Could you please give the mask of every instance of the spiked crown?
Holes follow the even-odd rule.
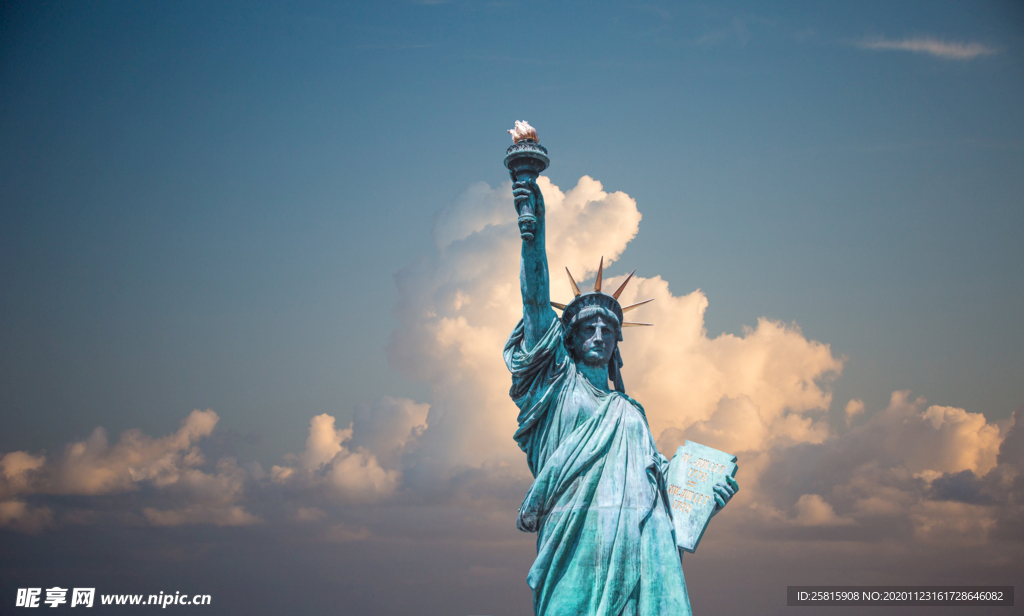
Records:
[[[602,293],[603,267],[603,258],[602,256],[599,266],[593,292],[582,293],[567,267],[566,271],[575,297],[568,305],[551,301],[553,307],[562,311],[561,321],[567,332],[579,313],[588,306],[596,306],[604,308],[612,312],[617,317],[621,327],[644,326],[653,326],[651,323],[628,322],[624,321],[624,313],[654,300],[650,299],[624,307],[620,306],[618,299],[635,272],[635,268],[627,277],[615,292],[610,295]]]
[[[568,269],[566,269],[575,298],[567,305],[551,301],[551,306],[562,311],[561,321],[563,326],[563,337],[570,333],[581,312],[588,307],[598,307],[610,311],[617,319],[620,325],[617,340],[622,341],[621,328],[636,326],[651,326],[651,323],[629,322],[624,321],[624,313],[651,302],[653,298],[624,307],[619,306],[618,298],[636,271],[631,272],[615,292],[609,296],[601,291],[603,276],[603,256],[599,265],[593,292],[583,294]],[[608,366],[608,378],[613,383],[615,390],[625,394],[625,389],[621,375],[622,359],[617,345]]]

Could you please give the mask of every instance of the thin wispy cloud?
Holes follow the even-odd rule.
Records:
[[[923,53],[944,59],[965,61],[974,59],[980,56],[993,55],[997,53],[997,49],[978,43],[948,42],[929,37],[906,38],[899,40],[893,40],[880,37],[860,41],[855,44],[862,49],[881,51],[893,50],[898,51],[908,51],[916,53]]]

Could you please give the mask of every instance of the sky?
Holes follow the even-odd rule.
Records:
[[[532,479],[512,436],[517,424],[501,348],[522,312],[517,284],[519,240],[504,153],[516,119],[535,126],[552,164],[539,181],[548,204],[552,300],[571,297],[563,267],[591,285],[602,256],[609,286],[636,269],[625,300],[657,299],[635,313],[654,328],[628,330],[622,345],[626,391],[644,405],[662,454],[690,439],[738,455],[740,492],[683,565],[696,612],[785,614],[785,586],[800,584],[1017,584],[1024,569],[1024,241],[1024,8],[1013,2],[687,3],[474,2],[242,3],[3,3],[0,33],[0,605],[11,605],[20,586],[97,586],[97,593],[211,593],[217,613],[520,614],[531,609],[527,577],[536,539],[515,529],[515,513]]]

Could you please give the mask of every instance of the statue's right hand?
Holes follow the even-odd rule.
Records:
[[[545,205],[544,198],[539,186],[534,179],[529,179],[528,184],[532,191],[534,196],[534,207],[535,215],[541,220],[543,220],[545,216]]]
[[[533,212],[539,218],[543,218],[545,211],[545,207],[543,195],[536,181],[531,178],[526,180],[518,181],[513,184],[513,192],[517,214],[521,210],[522,204],[533,198]]]
[[[521,211],[522,207],[524,203],[528,202],[533,195],[529,182],[525,181],[516,181],[513,186],[513,191],[515,206],[518,215]]]

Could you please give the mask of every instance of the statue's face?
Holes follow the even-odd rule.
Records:
[[[578,327],[576,334],[573,338],[575,356],[588,365],[607,365],[616,347],[616,336],[614,327],[607,322],[605,318],[599,315],[595,315],[582,322]]]

